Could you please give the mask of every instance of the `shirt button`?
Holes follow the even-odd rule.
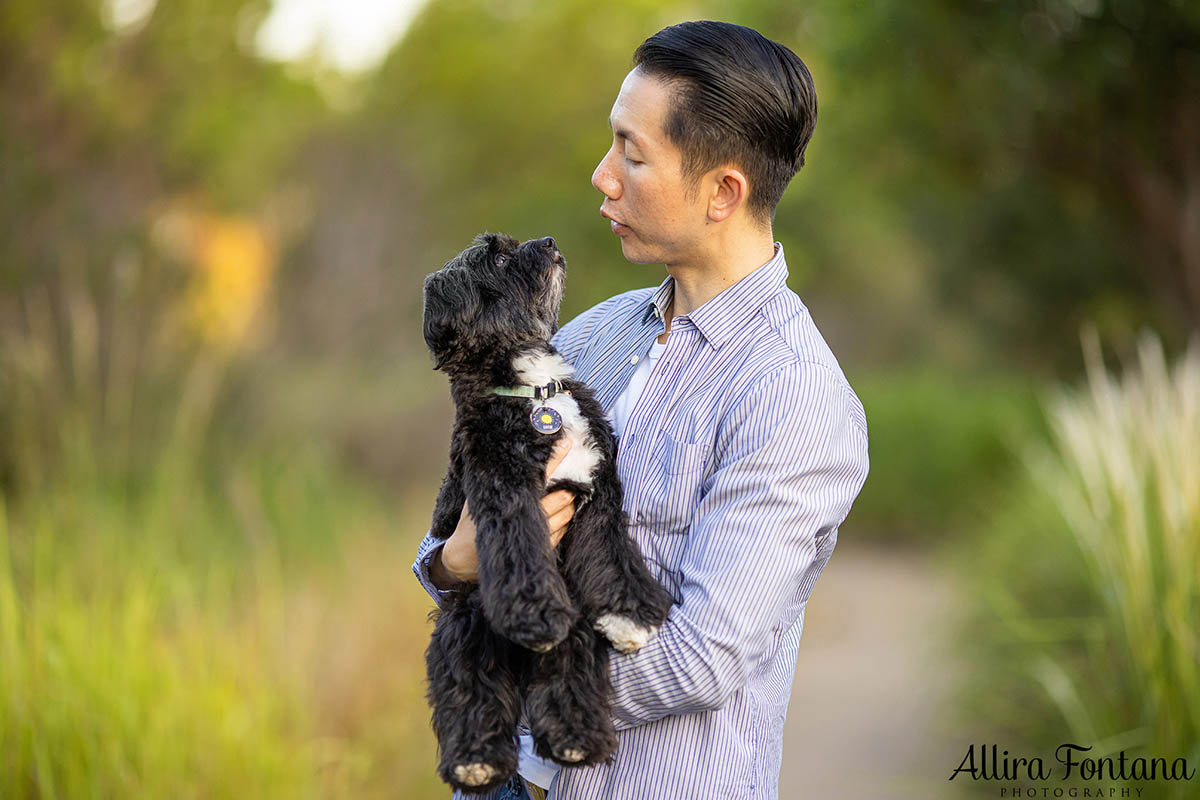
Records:
[[[638,355],[635,354],[630,356],[630,361],[631,365],[635,365],[637,364],[639,359]]]

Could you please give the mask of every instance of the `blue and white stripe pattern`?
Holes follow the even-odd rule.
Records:
[[[613,764],[561,769],[550,791],[552,800],[675,798],[777,798],[784,723],[808,598],[836,543],[838,530],[868,474],[867,431],[864,410],[800,298],[788,288],[783,248],[777,244],[773,259],[688,314],[674,317],[665,350],[630,416],[618,449],[618,467],[631,529],[653,573],[678,601],[658,636],[633,656],[613,653],[611,669],[619,747]],[[673,277],[657,287],[630,291],[598,304],[563,327],[553,341],[580,378],[592,387],[605,410],[611,408],[653,340],[665,330],[662,318],[673,293]],[[436,600],[439,594],[428,578],[428,558],[438,544],[426,536],[413,569]]]

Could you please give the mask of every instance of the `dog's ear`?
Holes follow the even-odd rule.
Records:
[[[423,333],[426,343],[435,359],[434,369],[441,369],[453,358],[463,339],[463,335],[474,322],[479,308],[480,300],[477,287],[468,272],[461,268],[445,268],[427,276],[424,283]]]
[[[520,245],[518,240],[506,234],[497,232],[484,232],[477,235],[473,241],[473,245],[483,245],[493,252],[502,249],[512,250]]]

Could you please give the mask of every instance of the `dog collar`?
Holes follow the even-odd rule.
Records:
[[[544,401],[558,394],[570,394],[569,390],[564,390],[561,381],[556,379],[551,382],[543,385],[521,385],[505,387],[492,387],[491,393],[504,396],[510,396],[530,398]],[[540,433],[549,435],[557,432],[562,426],[562,418],[559,412],[543,403],[533,409],[530,415],[530,421],[535,430]]]
[[[570,394],[570,392],[563,389],[561,381],[556,379],[551,382],[543,385],[520,385],[504,387],[493,387],[490,391],[494,394],[508,396],[524,397],[542,400],[551,398],[557,394]]]

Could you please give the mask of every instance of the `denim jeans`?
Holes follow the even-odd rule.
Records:
[[[503,786],[497,800],[532,800],[526,789],[523,781],[520,776],[515,774],[510,779],[507,784]]]

